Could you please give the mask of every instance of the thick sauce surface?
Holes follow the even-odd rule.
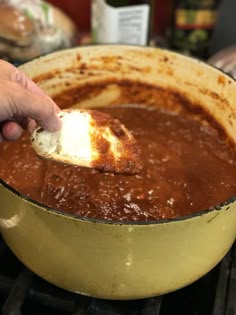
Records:
[[[24,135],[19,141],[12,143],[3,143],[0,147],[0,177],[17,190],[33,199],[56,209],[83,216],[111,220],[128,221],[144,221],[183,216],[212,207],[236,195],[236,153],[218,137],[218,132],[212,127],[187,117],[144,108],[135,108],[131,106],[112,107],[102,110],[120,120],[133,133],[141,148],[144,168],[140,174],[133,176],[115,175],[84,168],[63,165],[55,162],[42,160],[38,158],[31,148],[28,135]]]

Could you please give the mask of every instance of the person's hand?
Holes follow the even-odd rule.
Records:
[[[35,83],[28,78],[18,69],[6,61],[0,60],[0,143],[3,139],[8,140],[15,140],[19,138],[22,132],[22,128],[32,132],[36,125],[37,124],[49,131],[56,131],[60,129],[61,125],[61,121],[57,114],[60,110],[59,108],[50,97],[45,94]]]

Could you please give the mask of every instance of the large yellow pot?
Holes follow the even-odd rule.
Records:
[[[188,217],[148,223],[119,223],[85,219],[53,210],[29,200],[1,181],[0,190],[0,223],[2,235],[11,249],[22,262],[41,277],[62,288],[96,297],[111,299],[134,299],[154,296],[175,290],[189,284],[204,275],[220,261],[234,242],[236,234],[236,204],[233,199],[213,209],[207,210]],[[61,92],[73,89],[78,91],[78,96],[67,102],[71,106],[101,106],[119,103],[145,103],[151,106],[161,106],[170,107],[173,100],[180,112],[182,105],[199,109],[204,108],[225,130],[232,141],[236,142],[236,83],[210,66],[180,55],[158,49],[121,46],[98,46],[96,47],[78,48],[51,54],[23,65],[22,70],[36,81],[46,92],[55,97],[59,104],[65,102],[66,96],[58,96]],[[199,187],[199,199],[202,193]]]

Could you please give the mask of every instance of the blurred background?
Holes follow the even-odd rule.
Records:
[[[119,43],[141,45],[147,45],[167,48],[211,63],[228,73],[236,77],[236,21],[235,17],[236,7],[236,0],[90,0],[50,0],[46,2],[38,0],[0,0],[0,16],[2,14],[0,26],[0,57],[16,63],[21,63],[49,52],[73,46],[108,43]],[[11,23],[14,18],[15,22]]]
[[[218,18],[214,30],[212,41],[210,47],[210,54],[214,54],[220,50],[232,45],[236,45],[236,0],[223,0],[219,3],[219,7]],[[90,32],[91,25],[90,21],[91,17],[91,0],[49,0],[49,2],[62,8],[75,22],[80,32],[85,34]],[[168,0],[155,0],[155,19],[154,17],[153,35],[164,35],[166,31],[169,26],[172,6],[172,1]]]

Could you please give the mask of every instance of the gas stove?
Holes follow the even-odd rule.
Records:
[[[236,315],[236,243],[231,249],[222,261],[213,270],[196,282],[184,288],[162,296],[147,299],[132,301],[113,301],[97,299],[84,296],[68,292],[52,285],[38,277],[24,266],[10,251],[0,235],[0,314],[5,315],[94,315]]]

